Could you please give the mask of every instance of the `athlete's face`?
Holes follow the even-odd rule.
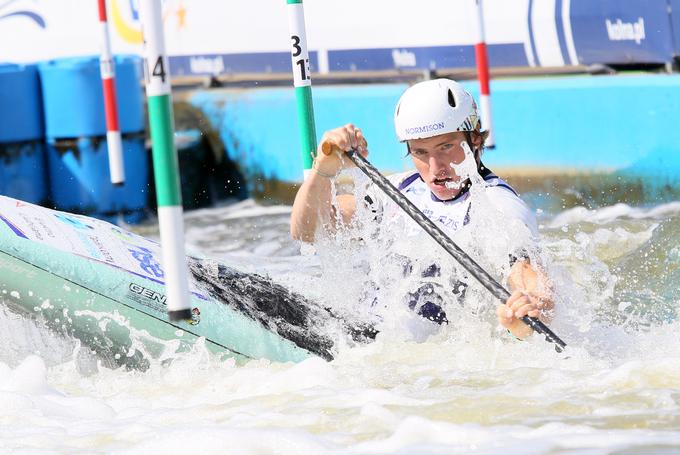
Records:
[[[427,138],[408,141],[411,156],[415,166],[421,177],[427,184],[436,197],[443,200],[450,199],[456,196],[459,192],[460,177],[454,171],[452,164],[461,164],[465,158],[465,153],[460,144],[467,139],[463,132],[454,132]]]

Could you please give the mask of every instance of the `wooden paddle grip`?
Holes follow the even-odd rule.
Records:
[[[326,155],[330,155],[333,151],[338,150],[339,150],[339,148],[330,142],[322,142],[321,147],[321,151]]]

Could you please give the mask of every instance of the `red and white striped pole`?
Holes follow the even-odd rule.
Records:
[[[489,134],[486,144],[487,149],[495,147],[494,134],[492,119],[491,96],[490,98],[489,69],[487,49],[485,38],[485,34],[483,17],[483,9],[482,0],[475,0],[478,26],[476,31],[478,32],[475,47],[476,62],[480,87],[480,106],[482,121],[482,126]]]
[[[119,186],[124,184],[125,178],[123,158],[122,141],[119,125],[115,86],[115,68],[111,48],[106,9],[106,0],[98,0],[99,18],[102,44],[100,58],[100,71],[102,80],[107,131],[107,137],[108,151],[110,175],[112,184]]]

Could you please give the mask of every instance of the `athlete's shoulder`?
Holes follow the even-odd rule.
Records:
[[[530,230],[534,236],[538,236],[538,229],[536,219],[534,214],[528,205],[510,185],[486,167],[482,166],[480,174],[484,180],[485,184],[485,193],[493,205],[504,214],[507,219],[517,219],[522,221]]]
[[[485,193],[492,204],[505,216],[507,220],[515,219],[519,220],[526,225],[534,236],[538,236],[538,228],[535,215],[531,209],[526,203],[511,187],[503,185],[493,185],[485,188]]]
[[[386,177],[392,185],[401,191],[407,189],[410,185],[419,180],[419,173],[415,170],[408,171],[391,174]],[[367,187],[365,201],[374,209],[380,209],[383,202],[389,199],[383,191],[379,190],[375,184],[372,184]]]
[[[519,199],[519,193],[506,182],[492,171],[482,165],[481,169],[480,174],[484,181],[486,188],[497,188],[510,193]]]
[[[414,169],[408,171],[392,174],[387,177],[390,182],[396,187],[401,190],[406,188],[415,182],[419,180],[420,174]]]

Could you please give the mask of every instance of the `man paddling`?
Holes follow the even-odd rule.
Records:
[[[480,158],[488,131],[482,132],[475,102],[472,97],[460,84],[446,78],[417,83],[404,92],[395,109],[394,120],[396,132],[400,141],[405,143],[416,170],[391,176],[390,180],[399,190],[444,231],[451,234],[469,223],[471,214],[470,179],[457,174],[472,160],[477,174],[473,180],[482,180],[486,198],[504,216],[504,223],[518,223],[537,236],[535,217],[513,189],[483,166]],[[367,142],[361,130],[353,125],[349,124],[326,132],[322,138],[312,172],[297,193],[291,216],[291,234],[296,239],[313,243],[319,227],[332,232],[339,221],[350,226],[357,211],[357,201],[354,194],[338,195],[334,206],[331,194],[332,180],[343,168],[352,166],[351,161],[342,155],[353,149],[367,157]],[[498,322],[518,338],[524,338],[532,333],[531,329],[520,320],[524,316],[537,317],[546,322],[546,315],[553,307],[545,274],[531,263],[527,255],[516,249],[508,252],[512,262],[508,280],[512,293],[505,303],[497,307]],[[429,283],[409,295],[409,306],[423,316],[437,323],[447,322],[441,297],[422,299],[435,293]],[[391,212],[387,218],[396,216],[390,205],[374,191],[362,203],[368,204],[377,215],[375,220],[385,220],[385,212]],[[422,272],[423,277],[439,274],[439,267],[434,264]]]

